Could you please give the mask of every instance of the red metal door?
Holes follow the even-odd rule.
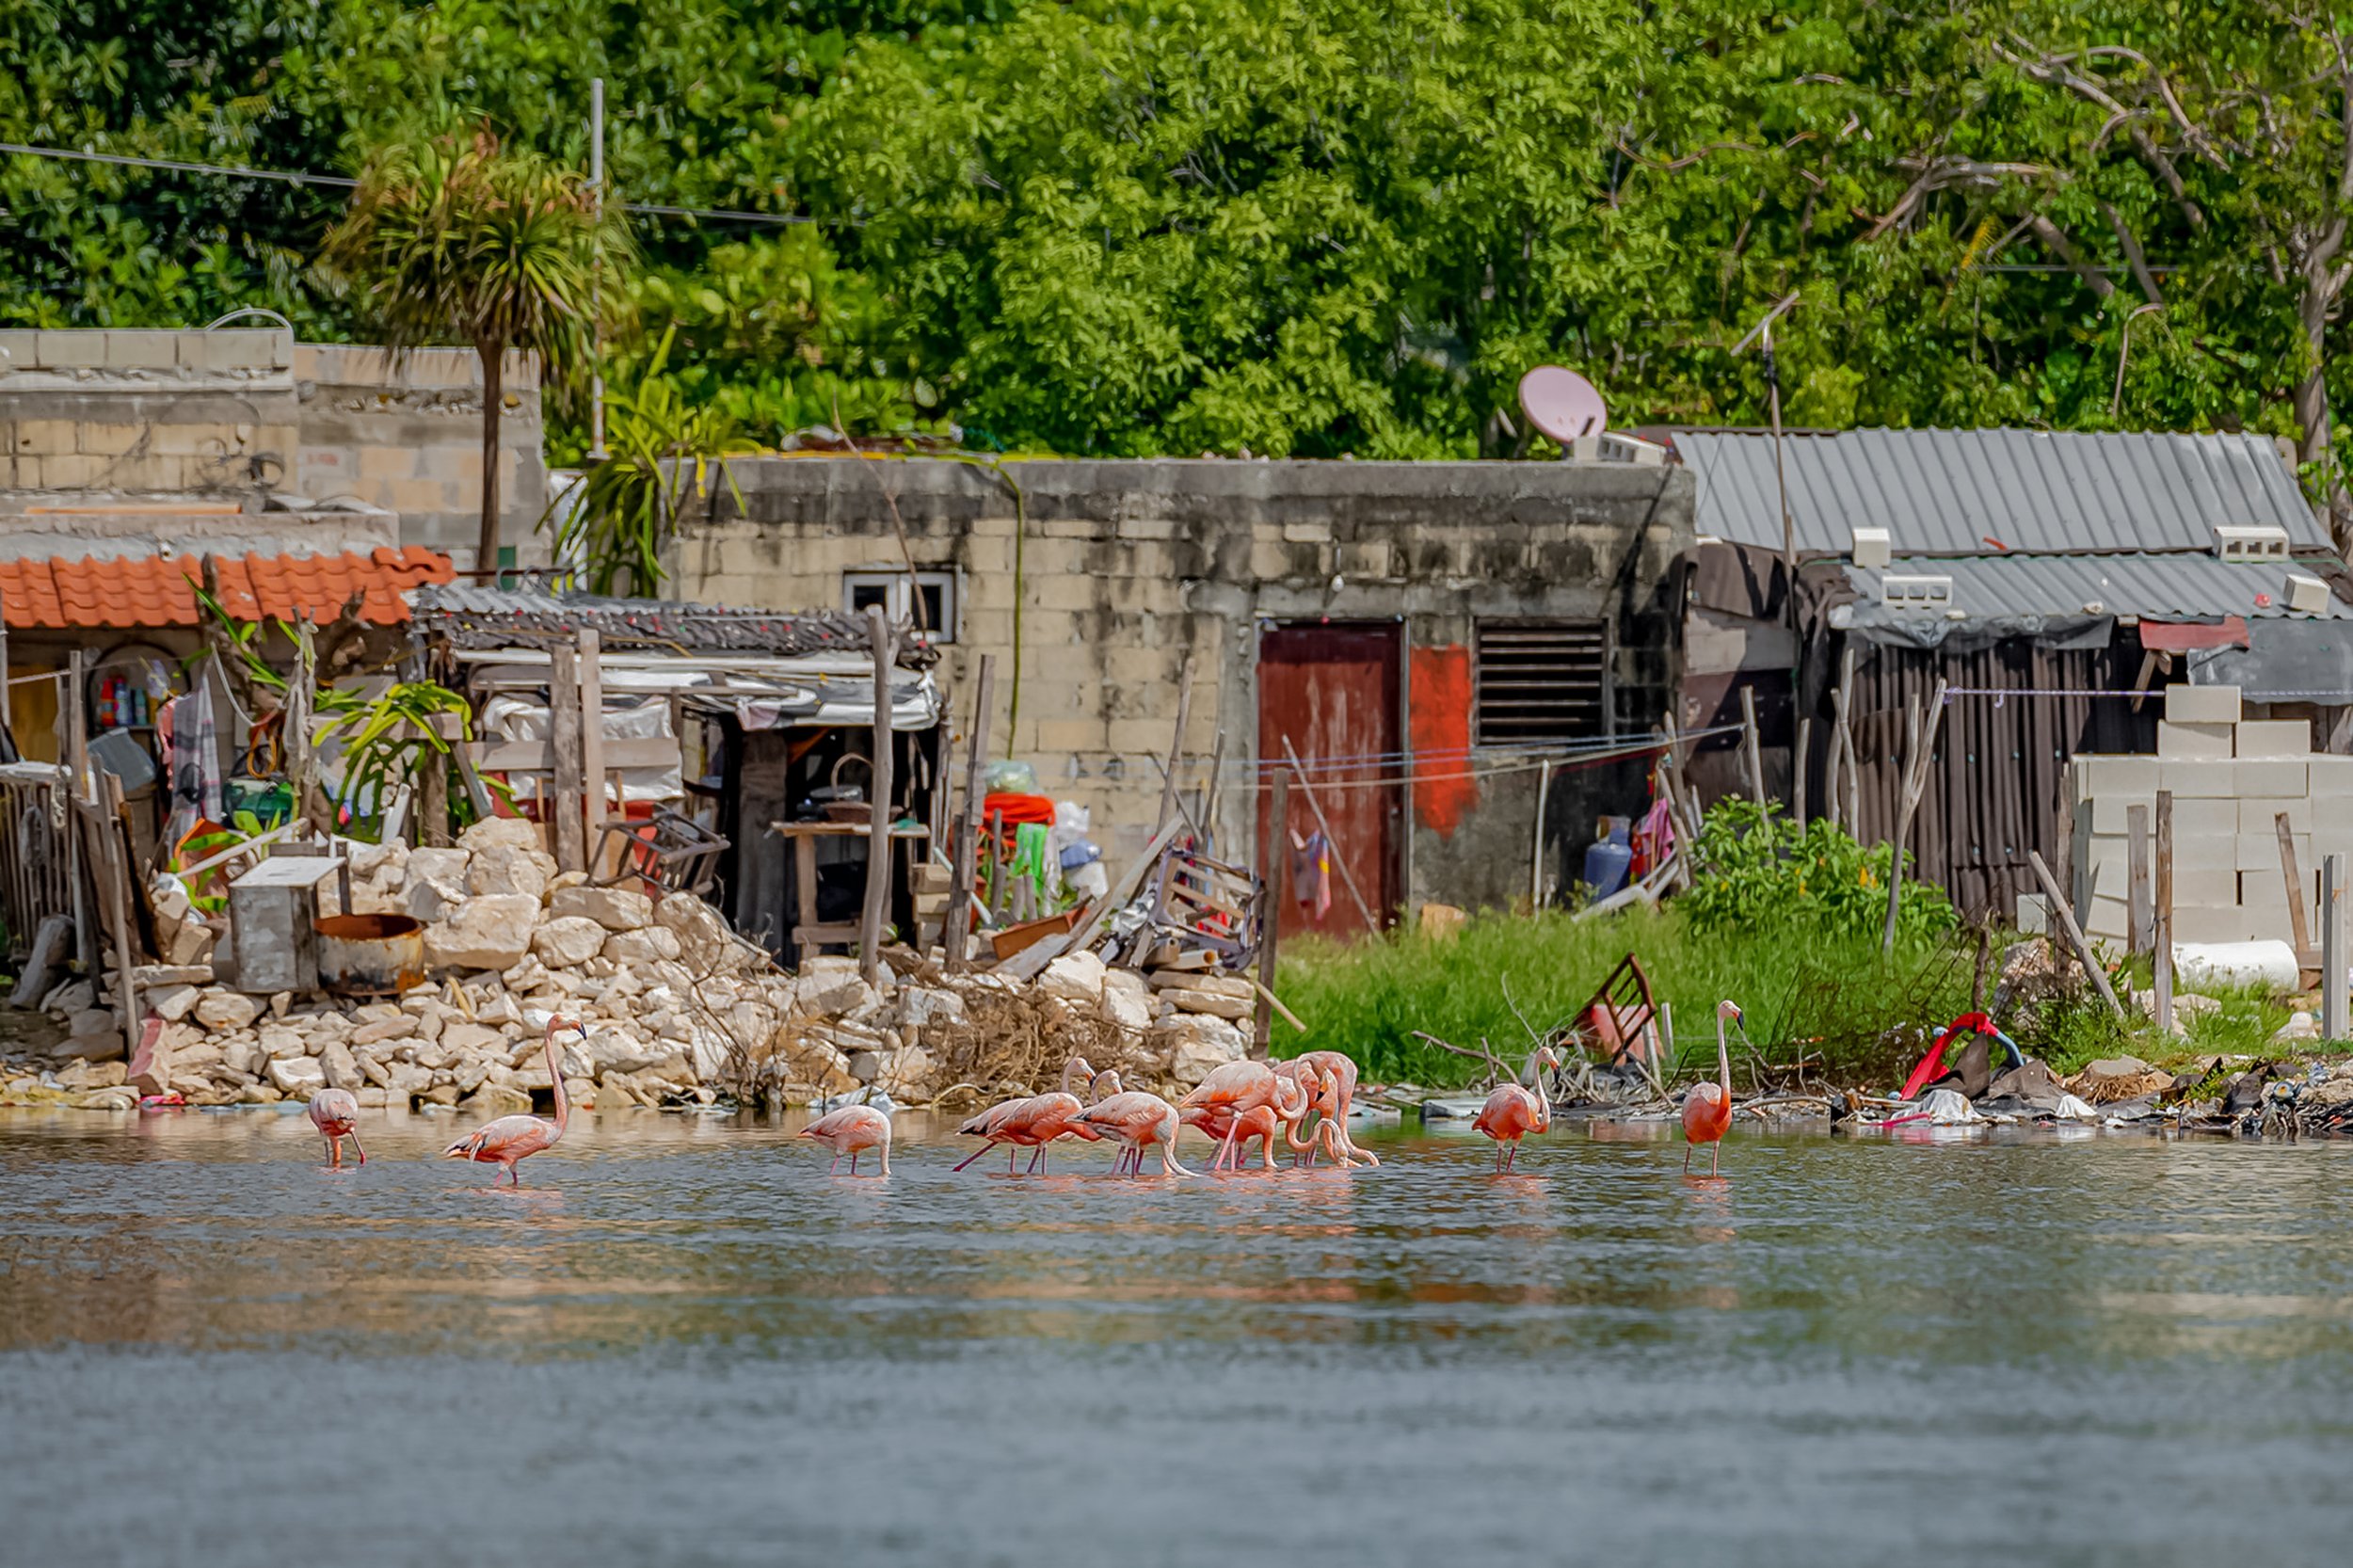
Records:
[[[1288,842],[1305,842],[1320,828],[1309,792],[1328,822],[1333,856],[1329,905],[1321,916],[1300,900],[1296,879],[1288,870],[1280,929],[1286,936],[1311,930],[1344,937],[1364,931],[1364,922],[1340,872],[1342,862],[1384,927],[1392,922],[1401,897],[1401,828],[1402,767],[1400,738],[1401,628],[1395,624],[1304,623],[1263,629],[1258,650],[1259,758],[1263,766],[1283,761],[1287,739],[1305,769],[1289,789]],[[1268,795],[1259,796],[1260,840],[1263,843]]]

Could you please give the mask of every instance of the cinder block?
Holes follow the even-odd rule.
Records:
[[[2168,687],[2165,694],[2165,719],[2177,724],[2237,723],[2242,717],[2241,687],[2233,685],[2201,686],[2178,684]]]
[[[2176,907],[2185,904],[2220,906],[2234,904],[2238,900],[2239,883],[2237,871],[2187,870],[2176,862],[2173,894]]]
[[[2176,798],[2174,805],[2174,835],[2177,844],[2189,837],[2213,837],[2229,840],[2237,836],[2238,802],[2231,799],[2192,798]]]
[[[1281,537],[1287,541],[1296,543],[1331,543],[1333,536],[1329,520],[1301,520],[1286,522],[1281,525]]]
[[[104,364],[106,334],[102,330],[41,330],[37,333],[36,353],[40,365],[46,369],[96,368]]]
[[[0,374],[34,369],[38,367],[37,333],[31,328],[0,329]]]
[[[109,330],[105,333],[104,361],[110,368],[124,369],[169,370],[177,366],[176,332],[166,330]]]
[[[2241,834],[2276,839],[2276,816],[2285,814],[2289,819],[2292,832],[2307,836],[2313,828],[2313,808],[2309,798],[2297,799],[2242,799],[2239,804]]]
[[[2243,799],[2303,799],[2308,797],[2309,776],[2305,763],[2300,760],[2255,760],[2236,761],[2233,765],[2238,795]]]
[[[2233,798],[2239,793],[2234,762],[2230,760],[2169,759],[2161,762],[2159,770],[2159,788],[2173,793],[2178,812],[2185,798]],[[2235,831],[2234,819],[2233,824],[2218,831]]]
[[[2236,840],[2236,869],[2243,873],[2268,872],[2275,881],[2279,879],[2281,867],[2278,837],[2275,832],[2241,834]],[[2299,868],[2309,870],[2312,864],[2309,836],[2292,834],[2291,840],[2297,857]]]
[[[292,334],[280,329],[248,329],[225,328],[216,331],[193,331],[177,334],[180,364],[192,370],[221,373],[242,370],[256,371],[291,366],[292,360]]]
[[[2242,759],[2303,758],[2310,755],[2312,735],[2310,724],[2302,720],[2246,720],[2234,725],[2235,756]]]
[[[2156,757],[2146,755],[2102,755],[2075,757],[2073,761],[2077,799],[2090,800],[2109,795],[2126,796],[2140,800],[2152,800],[2159,786],[2160,767]]]
[[[70,454],[76,451],[79,426],[73,421],[54,419],[18,419],[12,424],[13,451],[20,456],[40,456],[50,454]]]
[[[2228,724],[2196,723],[2183,724],[2161,720],[2158,726],[2158,756],[2166,760],[2227,760],[2234,756],[2234,726]]]
[[[358,476],[364,481],[403,479],[418,477],[421,453],[413,449],[382,445],[366,445],[358,450]]]
[[[147,488],[135,472],[120,476],[112,472],[116,465],[105,457],[87,455],[52,453],[34,458],[19,457],[18,468],[20,481],[40,488],[63,490],[90,488],[110,482],[128,488]]]

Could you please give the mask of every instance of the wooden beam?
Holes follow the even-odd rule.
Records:
[[[584,627],[577,633],[578,706],[581,716],[581,749],[584,866],[593,877],[603,871],[594,863],[602,837],[600,829],[609,813],[606,808],[605,787],[608,767],[602,721],[601,652],[600,632]]]
[[[975,874],[976,844],[983,797],[982,787],[992,712],[996,655],[983,654],[979,662],[973,720],[968,733],[964,783],[952,834],[952,882],[947,909],[943,917],[942,944],[950,970],[961,970],[968,963],[968,945],[971,922],[970,904]]]
[[[1808,775],[1810,770],[1811,717],[1800,718],[1797,726],[1792,773],[1792,818],[1799,827],[1804,827],[1808,817]]]
[[[1189,717],[1194,664],[1193,652],[1189,648],[1181,661],[1175,728],[1156,822],[1155,833],[1167,825],[1175,810],[1176,789],[1176,774],[1182,759],[1185,734]]]
[[[2310,970],[2319,968],[2319,957],[2313,950],[2290,818],[2286,812],[2275,813],[2275,827],[2286,895],[2292,938],[2299,969]]]
[[[1287,825],[1289,773],[1278,769],[1271,779],[1268,816],[1261,845],[1261,898],[1259,943],[1257,958],[1257,978],[1262,999],[1256,1012],[1254,1023],[1254,1054],[1262,1060],[1269,1051],[1272,1033],[1271,1006],[1277,976],[1280,921],[1284,906],[1286,872],[1289,848]]]
[[[121,1010],[127,1061],[137,1054],[142,1025],[132,938],[136,906],[127,842],[122,824],[124,799],[119,776],[103,771],[97,777],[99,795],[99,867],[112,915],[114,953],[117,968],[116,995]]]
[[[2174,984],[2172,941],[2173,890],[2173,798],[2170,792],[2160,791],[2155,797],[2154,879],[2153,920],[2154,1020],[2160,1031],[2169,1033],[2173,1027]]]
[[[894,661],[893,630],[879,605],[867,606],[867,629],[873,659],[872,788],[869,817],[869,859],[859,934],[858,962],[861,975],[870,984],[879,977],[882,930],[888,897],[893,852],[889,832],[891,793],[893,787],[890,674]]]
[[[2153,911],[2149,834],[2149,808],[2136,804],[2127,808],[2128,836],[2128,951],[2137,954],[2151,950]]]
[[[549,742],[552,762],[551,798],[541,820],[552,815],[553,851],[560,872],[574,872],[585,871],[581,797],[584,781],[577,656],[575,647],[560,644],[552,650],[549,717]]]
[[[2068,900],[2039,852],[2029,849],[2029,861],[2050,903],[2053,917],[2059,921],[2064,934],[2112,1014],[2121,1021],[2126,1017],[2125,1012],[2080,926]]]
[[[1893,841],[1888,908],[1883,935],[1882,952],[1892,952],[1897,926],[1903,856],[1912,823],[1925,790],[1948,687],[1947,681],[1940,677],[1925,717],[1915,698],[1907,704],[1907,730],[1911,754],[1903,776],[1897,822]]]
[[[1740,688],[1743,721],[1743,744],[1753,802],[1762,816],[1766,808],[1766,799],[1761,762],[1761,736],[1757,720],[1753,684],[1744,683]]]
[[[2347,960],[2345,887],[2347,858],[2342,855],[2326,855],[2322,859],[2320,905],[2322,977],[2322,1037],[2333,1041],[2345,1039],[2348,1031],[2346,969]]]

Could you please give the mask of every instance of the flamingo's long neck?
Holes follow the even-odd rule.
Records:
[[[1103,1070],[1096,1076],[1092,1103],[1099,1103],[1122,1092],[1118,1072],[1115,1068]]]
[[[554,1115],[553,1122],[559,1137],[568,1128],[569,1106],[555,1039],[555,1031],[552,1026],[545,1039],[545,1054],[552,1080]]]
[[[1062,1075],[1061,1088],[1063,1092],[1075,1094],[1074,1085],[1083,1079],[1093,1077],[1091,1069],[1082,1069],[1081,1060],[1074,1057],[1066,1063]]]
[[[1534,1129],[1540,1132],[1549,1130],[1551,1110],[1540,1048],[1531,1052],[1527,1062],[1523,1074],[1529,1081],[1536,1103],[1536,1116]]]
[[[1719,1084],[1724,1104],[1729,1106],[1732,1098],[1732,1085],[1724,1016],[1720,1010],[1717,1016],[1717,1028],[1720,1063]]]

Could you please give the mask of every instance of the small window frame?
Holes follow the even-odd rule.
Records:
[[[918,569],[912,576],[904,568],[846,569],[841,574],[840,604],[845,613],[862,613],[861,598],[870,600],[878,589],[886,613],[896,626],[915,627],[914,592],[920,587],[928,602],[938,606],[937,624],[927,624],[916,634],[934,646],[954,644],[960,640],[962,599],[960,573],[952,569]]]

